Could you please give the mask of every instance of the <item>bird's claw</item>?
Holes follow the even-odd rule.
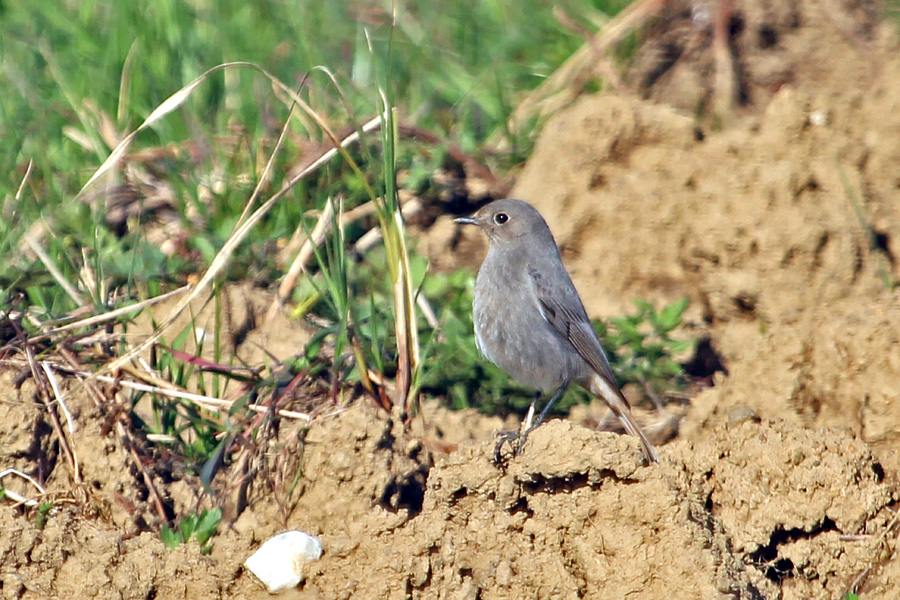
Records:
[[[504,462],[501,454],[502,448],[504,443],[509,443],[515,457],[519,457],[522,453],[529,434],[536,428],[536,423],[524,430],[508,431],[502,431],[497,433],[498,440],[494,448],[493,457],[496,464]]]
[[[496,434],[498,439],[493,452],[494,464],[500,464],[504,462],[504,460],[501,453],[504,443],[509,443],[512,449],[514,441],[520,438],[520,431],[501,431]],[[521,449],[521,444],[519,444],[513,449],[514,453],[514,456],[518,456]]]

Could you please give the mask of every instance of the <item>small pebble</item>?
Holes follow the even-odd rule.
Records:
[[[293,530],[276,535],[264,542],[260,548],[244,562],[244,566],[266,586],[270,593],[274,593],[297,586],[304,579],[303,568],[306,563],[319,559],[322,554],[322,546],[318,539],[301,531]]]

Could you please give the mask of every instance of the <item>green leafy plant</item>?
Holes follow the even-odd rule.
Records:
[[[216,532],[221,521],[222,511],[218,508],[201,511],[200,515],[192,513],[181,518],[176,527],[163,526],[160,532],[160,538],[168,549],[174,549],[192,539],[196,540],[203,555],[208,554],[212,549],[213,544],[209,540]]]
[[[688,305],[687,297],[668,304],[659,312],[646,301],[638,300],[634,302],[638,310],[634,315],[610,319],[611,328],[595,321],[595,328],[611,354],[611,364],[620,379],[620,384],[631,382],[644,384],[648,383],[654,386],[683,377],[683,367],[675,358],[693,348],[695,342],[675,339],[671,333],[681,324],[684,312]]]

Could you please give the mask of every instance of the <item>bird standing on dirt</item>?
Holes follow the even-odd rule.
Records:
[[[536,209],[524,201],[505,199],[488,204],[470,216],[455,219],[456,223],[477,225],[489,238],[489,251],[478,273],[473,302],[476,343],[481,354],[520,382],[538,390],[538,394],[532,402],[524,432],[508,434],[500,439],[494,453],[497,461],[503,442],[517,440],[516,455],[520,454],[530,432],[539,426],[549,410],[572,382],[582,385],[601,397],[620,420],[627,432],[639,438],[647,462],[659,462],[656,451],[632,416],[629,405],[616,383],[608,361],[576,290],[563,264],[560,253],[549,227]],[[528,425],[540,393],[556,390],[533,424]]]

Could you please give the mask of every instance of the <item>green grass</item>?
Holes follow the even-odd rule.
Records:
[[[550,4],[538,1],[418,2],[397,6],[395,26],[387,4],[214,0],[115,3],[111,1],[0,3],[0,113],[0,197],[0,253],[0,306],[31,310],[46,321],[88,304],[98,311],[174,288],[203,272],[234,229],[288,115],[284,94],[276,93],[268,80],[251,69],[224,69],[203,82],[179,108],[137,135],[124,168],[112,169],[114,183],[128,184],[112,191],[102,182],[78,197],[79,190],[125,134],[135,129],[171,94],[213,66],[226,61],[253,61],[290,86],[305,81],[301,97],[336,129],[358,123],[380,111],[379,86],[388,91],[398,118],[501,168],[521,160],[531,141],[526,132],[507,132],[504,126],[518,95],[536,86],[584,41],[557,23]],[[283,274],[284,265],[275,260],[277,247],[302,224],[310,226],[328,198],[340,198],[348,209],[374,197],[370,183],[388,200],[383,216],[392,210],[394,175],[401,168],[420,181],[446,161],[443,149],[391,141],[392,154],[380,152],[395,136],[372,137],[300,183],[262,219],[228,262],[223,276],[269,286]],[[270,183],[261,191],[263,199],[278,189],[291,169],[329,141],[306,115],[291,120],[282,151],[275,155]],[[627,4],[621,1],[568,0],[562,8],[580,22],[596,22]],[[149,203],[161,197],[165,210],[155,212],[133,201],[129,217],[116,219],[110,204],[125,191]],[[486,138],[507,133],[507,153],[483,152]],[[389,231],[387,271],[395,278],[397,236]],[[351,242],[372,226],[371,222],[351,227],[346,237]],[[373,293],[354,288],[373,315]],[[336,88],[317,64],[332,70],[340,87]],[[43,262],[35,256],[35,247],[45,252]],[[38,234],[29,245],[26,233]]]
[[[555,21],[548,2],[416,2],[398,7],[390,58],[386,50],[392,29],[384,4],[215,0],[165,0],[122,3],[88,1],[0,3],[0,83],[6,91],[0,97],[0,195],[3,201],[0,223],[0,253],[13,258],[0,265],[0,306],[23,294],[29,303],[57,315],[78,303],[43,287],[50,281],[45,267],[23,250],[23,234],[43,218],[50,233],[41,243],[64,276],[76,282],[84,257],[110,287],[147,288],[150,278],[167,287],[181,282],[221,248],[259,175],[260,162],[272,149],[275,134],[286,117],[284,106],[265,79],[248,71],[231,70],[211,76],[179,110],[140,135],[131,150],[170,148],[155,159],[131,162],[141,179],[165,186],[182,231],[179,252],[161,252],[159,243],[130,226],[124,236],[110,232],[104,194],[73,198],[122,135],[136,127],[170,94],[217,63],[240,60],[255,62],[292,86],[319,64],[334,71],[352,111],[322,73],[312,72],[303,95],[314,109],[342,124],[377,112],[376,71],[390,74],[393,101],[403,122],[425,129],[479,157],[484,140],[502,128],[518,94],[534,87],[583,42]],[[281,275],[271,259],[274,242],[290,235],[306,210],[321,207],[326,197],[342,193],[349,208],[365,197],[340,159],[321,174],[300,185],[290,199],[277,205],[230,264],[228,276],[269,281]],[[285,171],[324,137],[315,127],[310,132],[294,122],[283,153],[276,159],[273,188],[282,180]],[[564,7],[585,23],[626,4],[618,0],[605,7],[586,0],[572,0]],[[430,160],[403,147],[397,151],[401,166],[432,172],[444,155],[429,149]],[[489,158],[506,166],[522,159],[531,139],[519,132],[510,141],[514,152]],[[369,30],[377,60],[373,62],[364,31]]]

